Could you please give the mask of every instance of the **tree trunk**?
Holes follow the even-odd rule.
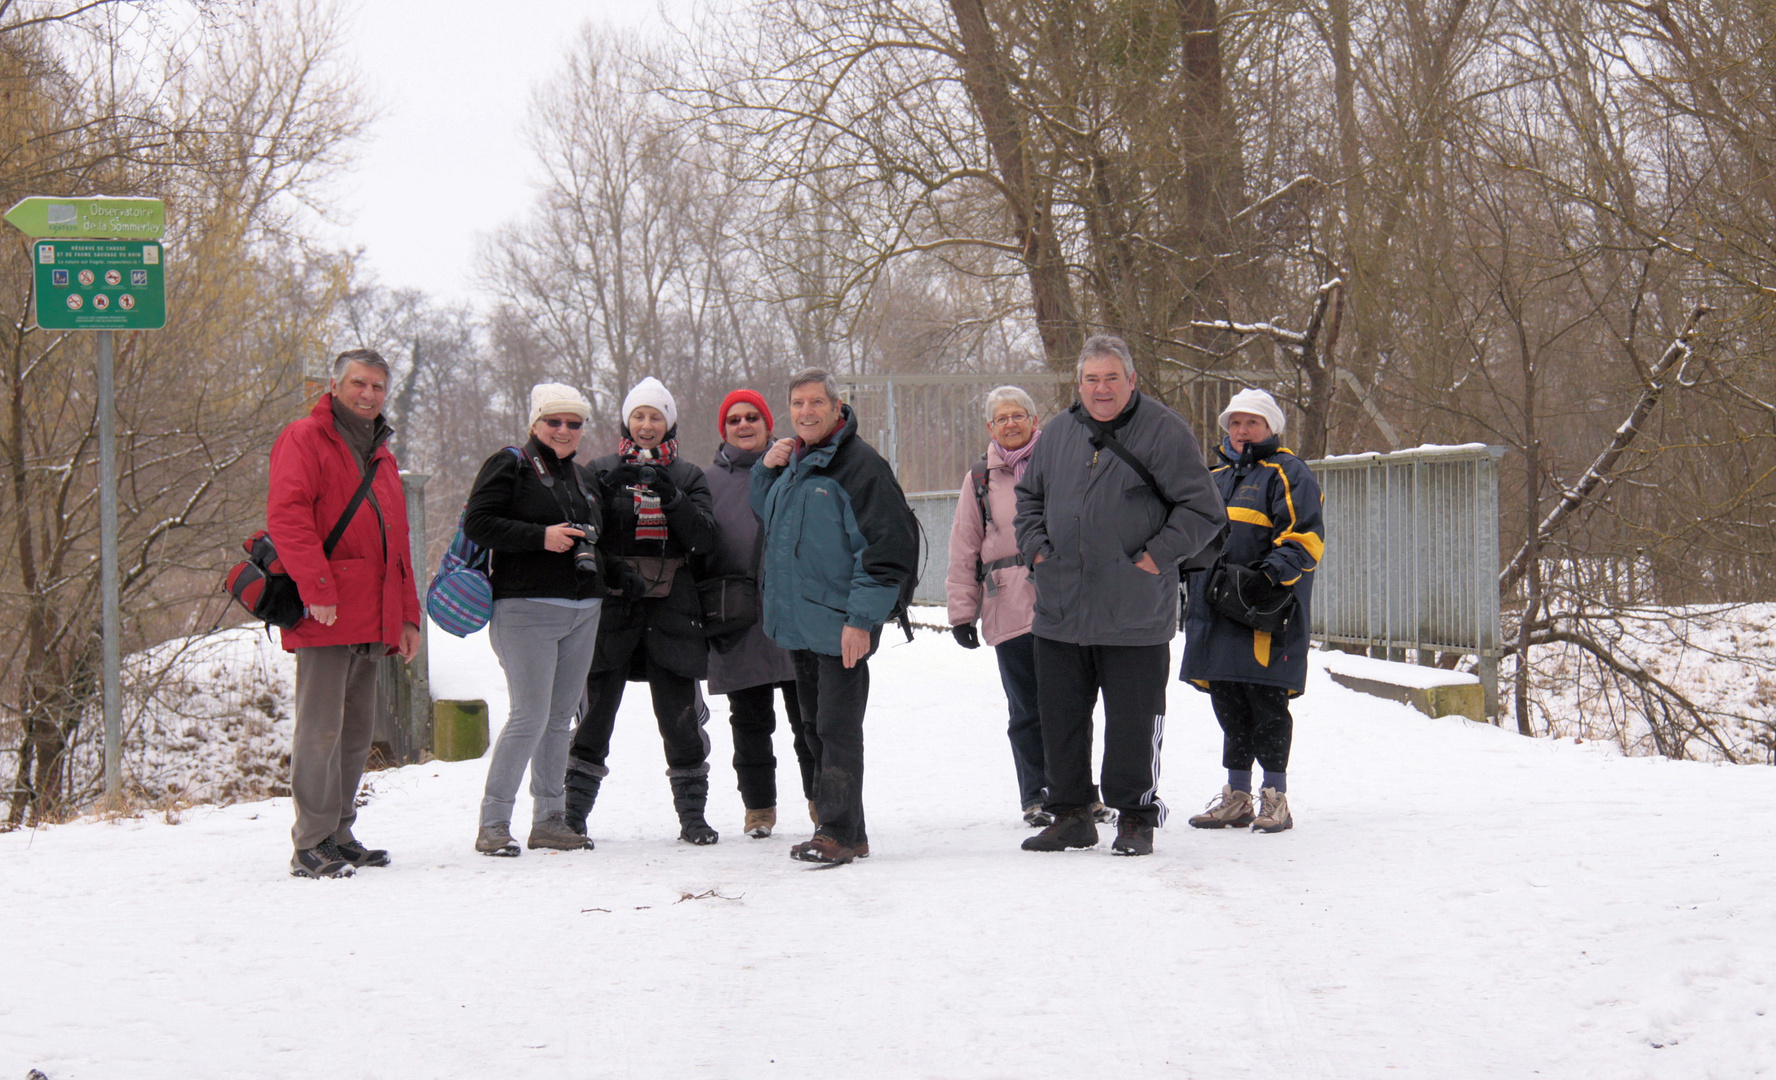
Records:
[[[960,57],[964,85],[980,119],[1002,183],[1029,279],[1037,327],[1050,365],[1058,369],[1071,365],[1084,339],[1064,255],[1056,238],[1049,181],[1038,181],[1026,152],[1028,142],[983,0],[950,0],[963,48]]]

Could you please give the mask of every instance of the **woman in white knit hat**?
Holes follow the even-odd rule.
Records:
[[[494,601],[489,627],[492,646],[507,676],[510,712],[492,751],[475,847],[486,855],[517,856],[520,850],[509,829],[517,791],[528,764],[534,812],[528,847],[573,850],[593,847],[590,841],[565,823],[563,781],[568,741],[597,638],[605,586],[592,544],[601,528],[601,510],[591,474],[573,462],[592,410],[585,396],[571,386],[546,382],[532,388],[529,437],[522,448],[504,448],[484,462],[465,507],[462,528],[468,539],[492,552],[490,579]]]
[[[587,688],[586,706],[568,753],[565,804],[569,826],[582,829],[606,774],[610,739],[626,680],[647,681],[666,753],[667,769],[682,840],[697,845],[714,844],[720,837],[705,819],[708,784],[708,712],[696,683],[707,675],[707,647],[689,558],[710,552],[715,536],[711,495],[701,468],[679,457],[676,437],[677,411],[673,396],[658,380],[648,376],[631,389],[624,402],[617,452],[594,459],[588,466],[598,478],[607,526],[600,542],[609,564],[609,579],[615,590],[606,602]]]
[[[1206,572],[1193,572],[1186,615],[1186,641],[1182,677],[1209,695],[1224,735],[1223,762],[1228,778],[1220,795],[1188,823],[1197,828],[1249,827],[1268,834],[1292,828],[1285,777],[1293,734],[1289,700],[1305,689],[1313,573],[1324,551],[1320,488],[1308,466],[1280,443],[1286,417],[1270,393],[1248,388],[1236,394],[1218,419],[1226,433],[1210,471],[1227,507],[1229,531],[1224,548],[1224,562],[1259,571],[1271,586],[1290,589],[1299,608],[1283,632],[1275,636],[1227,618],[1206,602]],[[1263,768],[1259,806],[1253,808],[1253,760]]]

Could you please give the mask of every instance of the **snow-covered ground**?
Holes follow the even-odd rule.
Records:
[[[1683,694],[1698,710],[1700,717],[1679,714],[1674,719],[1686,732],[1673,728],[1667,738],[1667,754],[1714,761],[1729,755],[1744,762],[1776,762],[1776,604],[1755,603],[1683,607],[1631,606],[1587,621],[1578,628],[1599,640],[1626,664],[1634,665]],[[1647,719],[1648,700],[1635,688],[1611,677],[1594,658],[1570,643],[1537,646],[1532,652],[1534,673],[1531,684],[1532,722],[1538,733],[1611,740],[1633,755],[1659,752]]]
[[[1150,859],[1117,859],[1107,851],[1024,854],[993,656],[929,633],[874,660],[866,791],[873,857],[823,871],[787,859],[788,843],[803,838],[786,731],[778,737],[784,809],[779,837],[754,842],[739,834],[723,699],[713,699],[715,848],[677,844],[657,734],[639,686],[630,688],[593,829],[597,851],[486,859],[470,850],[485,762],[437,763],[377,774],[359,835],[394,851],[394,866],[327,883],[289,879],[287,799],[67,826],[0,835],[0,1075],[40,1068],[51,1080],[279,1077],[1290,1077],[1749,1077],[1776,1073],[1776,770],[1624,757],[1597,744],[1535,740],[1347,692],[1316,669],[1298,715],[1291,796],[1298,827],[1281,835],[1191,831],[1182,820],[1219,788],[1218,733],[1203,695],[1174,682],[1162,788],[1176,812]],[[503,715],[503,686],[483,642],[433,638],[437,693],[483,696]]]

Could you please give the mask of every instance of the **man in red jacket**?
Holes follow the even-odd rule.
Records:
[[[375,350],[358,349],[338,355],[329,387],[309,415],[289,425],[274,443],[270,459],[267,528],[306,608],[305,618],[282,633],[282,646],[296,654],[295,728],[291,757],[291,788],[296,816],[291,874],[303,877],[348,877],[356,866],[388,866],[388,852],[364,847],[353,835],[356,792],[371,744],[380,660],[395,651],[410,663],[420,644],[420,611],[411,556],[404,497],[396,462],[385,444],[392,432],[381,414],[388,389],[389,365]],[[323,550],[369,470],[376,471],[369,492],[350,516],[330,554]]]

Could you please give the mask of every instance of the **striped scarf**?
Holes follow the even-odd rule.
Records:
[[[659,496],[647,487],[636,485],[629,487],[637,514],[636,539],[666,541],[668,537],[667,519],[662,509]],[[653,451],[646,451],[625,436],[620,440],[618,451],[620,460],[626,464],[650,465],[662,469],[677,457],[677,439],[668,439]]]

